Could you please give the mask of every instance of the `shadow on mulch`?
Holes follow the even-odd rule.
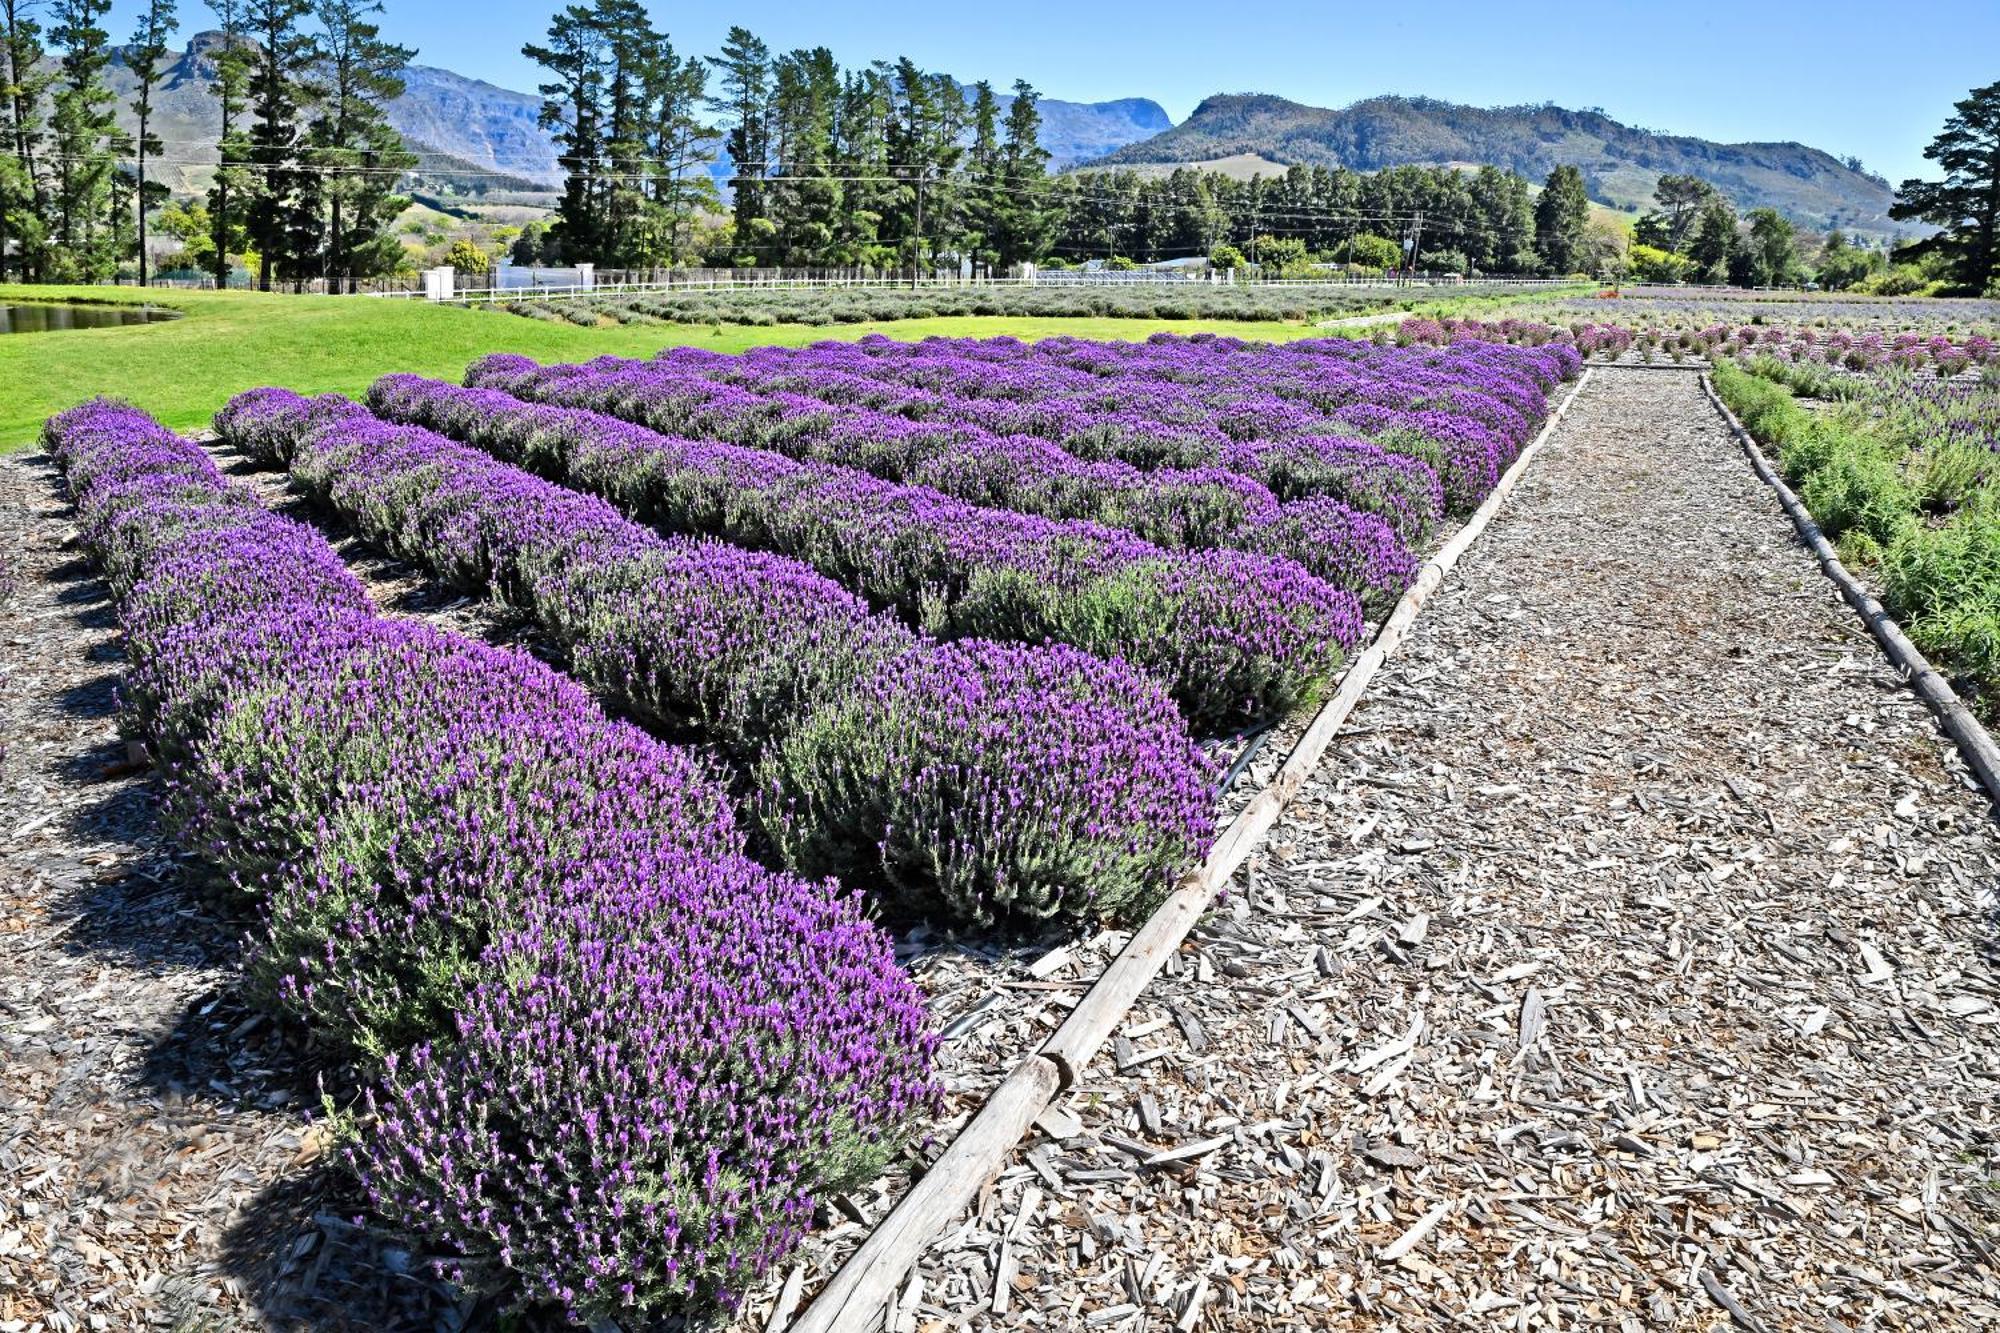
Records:
[[[238,1282],[268,1328],[329,1333],[446,1330],[468,1333],[497,1327],[491,1312],[470,1297],[458,1298],[432,1273],[429,1263],[388,1230],[361,1220],[363,1205],[351,1176],[339,1164],[322,1162],[268,1185],[243,1211],[224,1236],[220,1256],[221,1269]]]

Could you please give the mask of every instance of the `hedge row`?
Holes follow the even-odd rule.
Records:
[[[322,538],[227,485],[201,451],[130,408],[99,400],[51,419],[45,435],[78,505],[83,538],[113,586],[130,661],[128,699],[162,767],[168,823],[185,843],[209,855],[258,906],[247,959],[259,995],[372,1073],[360,1130],[346,1151],[378,1212],[409,1228],[458,1275],[521,1306],[555,1302],[577,1320],[728,1305],[797,1242],[817,1195],[869,1178],[936,1104],[922,1004],[884,937],[838,887],[771,872],[745,859],[724,791],[702,760],[606,718],[582,690],[532,659],[412,623],[382,619]]]
[[[1050,441],[827,402],[795,393],[752,391],[675,364],[602,358],[580,365],[543,367],[522,356],[496,353],[472,364],[465,375],[468,386],[498,389],[526,399],[608,413],[671,436],[728,442],[861,471],[885,480],[932,489],[968,503],[1063,520],[1085,520],[1130,531],[1165,550],[1224,547],[1292,558],[1319,578],[1357,591],[1376,606],[1392,602],[1414,577],[1417,563],[1409,546],[1385,519],[1325,498],[1285,506],[1260,482],[1217,468],[1149,472],[1118,461],[1081,461]]]
[[[1915,438],[1893,440],[1868,412],[1808,413],[1780,383],[1720,361],[1712,370],[1717,391],[1753,434],[1778,453],[1780,465],[1819,524],[1852,564],[1877,568],[1885,604],[1921,650],[1951,670],[1974,691],[1979,711],[1994,717],[2000,695],[2000,488],[1995,488],[1990,428],[1962,430],[1983,408],[1990,419],[2000,419],[2000,393],[1989,386],[1939,387],[1934,391],[1956,396],[1939,418],[1922,423]],[[1898,398],[1915,395],[1912,385],[1877,389]]]
[[[348,400],[265,389],[238,396],[216,418],[221,436],[274,465],[376,542],[470,591],[490,588],[528,613],[582,679],[665,733],[717,742],[750,776],[751,806],[776,853],[794,871],[864,883],[897,912],[972,920],[1140,912],[1200,855],[1210,834],[1211,769],[1164,690],[1136,669],[1060,646],[1030,647],[973,640],[944,644],[914,633],[799,562],[714,542],[660,537],[599,500],[555,485],[425,429],[387,424]]]
[[[1322,582],[1287,559],[1231,551],[1167,552],[1125,532],[1082,521],[1058,521],[968,504],[930,489],[882,481],[860,472],[736,445],[672,439],[605,414],[522,401],[497,390],[466,388],[410,375],[390,375],[371,386],[368,403],[384,419],[427,427],[612,502],[633,518],[673,532],[709,535],[794,557],[899,616],[945,636],[1064,642],[1101,657],[1121,657],[1161,679],[1195,727],[1212,731],[1278,717],[1317,692],[1359,638],[1362,612],[1355,593]]]

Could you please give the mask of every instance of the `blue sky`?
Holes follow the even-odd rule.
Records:
[[[846,64],[902,54],[966,80],[1026,78],[1049,96],[1085,101],[1147,95],[1179,120],[1210,92],[1262,91],[1330,107],[1381,92],[1420,94],[1481,105],[1550,101],[1570,107],[1597,106],[1629,124],[1722,140],[1798,140],[1843,156],[1851,153],[1893,181],[1927,170],[1921,151],[1968,89],[2000,79],[2000,0],[1935,0],[1886,6],[1837,0],[1571,4],[1275,0],[1252,5],[1120,0],[1020,0],[1005,6],[883,0],[842,3],[736,0],[726,5],[651,6],[656,21],[683,51],[713,53],[731,22],[748,27],[777,49],[825,44]],[[518,47],[543,32],[557,0],[386,0],[385,32],[420,49],[419,60],[516,88],[531,89],[537,75]],[[131,27],[135,0],[117,0],[112,26],[121,41]],[[208,12],[193,0],[181,0],[186,32],[208,25]]]

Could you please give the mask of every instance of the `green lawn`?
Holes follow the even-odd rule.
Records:
[[[602,354],[647,355],[666,345],[693,343],[728,351],[881,333],[911,339],[932,335],[1045,337],[1060,334],[1103,339],[1141,339],[1157,331],[1229,333],[1247,338],[1293,339],[1321,332],[1308,325],[1257,322],[1044,318],[960,317],[821,327],[620,326],[591,329],[541,322],[494,310],[434,306],[418,301],[160,290],[145,294],[156,303],[186,312],[178,321],[121,328],[0,336],[0,453],[32,443],[46,416],[104,393],[129,400],[178,430],[200,427],[236,392],[263,385],[358,395],[378,376],[398,370],[456,379],[470,360],[495,351],[513,351],[541,359],[574,360]],[[134,289],[0,286],[0,303],[30,299],[138,302],[143,295]]]

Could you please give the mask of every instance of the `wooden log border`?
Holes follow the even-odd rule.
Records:
[[[1844,566],[1831,543],[1800,499],[1773,467],[1750,432],[1740,422],[1714,388],[1710,374],[1700,376],[1704,391],[1742,448],[1759,478],[1769,486],[1824,572],[1872,634],[1888,658],[1932,711],[1993,803],[2000,804],[2000,746],[1955,692],[1948,680],[1935,669],[1881,604]]]
[[[1467,549],[1477,540],[1596,371],[1588,367],[1469,521],[1424,565],[1372,643],[1345,671],[1336,692],[1316,714],[1273,780],[1244,807],[1219,836],[1205,862],[1182,878],[1166,901],[1144,922],[1052,1035],[1008,1075],[946,1149],[840,1268],[791,1327],[794,1333],[865,1333],[876,1326],[889,1300],[932,1240],[996,1175],[1037,1118],[1073,1084],[1139,996],[1269,830],[1319,763],[1372,678],[1407,635],[1417,615]]]

